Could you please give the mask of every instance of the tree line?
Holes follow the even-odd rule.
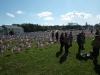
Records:
[[[98,24],[93,25],[95,26],[91,25],[86,25],[88,24],[84,25],[66,25],[58,26],[60,25],[49,26],[45,26],[37,24],[25,23],[21,23],[23,24],[13,24],[11,25],[15,25],[23,28],[24,30],[24,32],[29,32],[42,31],[55,30],[67,30],[72,29],[76,30],[89,29],[95,29],[99,28],[100,30],[100,23]]]

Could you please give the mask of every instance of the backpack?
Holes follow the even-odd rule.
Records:
[[[84,54],[80,52],[79,54],[79,58],[84,59],[92,59],[93,57],[93,52],[92,51],[88,52],[90,53]]]

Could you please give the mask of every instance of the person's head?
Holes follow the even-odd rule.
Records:
[[[67,33],[65,33],[65,37],[67,37]]]
[[[81,33],[79,33],[79,36],[81,36]]]
[[[100,41],[100,35],[99,33],[98,38]]]
[[[61,36],[65,34],[63,33],[61,33]]]
[[[69,33],[72,34],[72,31]]]
[[[98,31],[98,29],[95,30]]]

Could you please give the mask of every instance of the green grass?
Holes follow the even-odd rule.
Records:
[[[64,50],[63,48],[63,53],[58,57],[56,57],[56,53],[58,52],[60,48],[60,45],[61,44],[57,43],[50,45],[42,47],[36,48],[34,48],[34,46],[31,48],[25,48],[21,51],[20,52],[16,51],[12,53],[10,52],[12,51],[8,50],[5,51],[3,57],[1,54],[0,57],[0,75],[96,75],[100,74],[100,68],[98,67],[95,68],[91,59],[89,59],[86,61],[82,60],[78,60],[76,57],[76,55],[78,51],[77,49],[78,47],[76,42],[73,42],[73,46],[69,49],[71,53],[70,52],[66,59],[66,60],[61,63],[58,63],[62,60],[61,58],[64,54]],[[85,45],[85,50],[82,50],[83,53],[87,53],[92,49],[91,44],[92,38],[87,38]],[[98,63],[100,64],[100,58]],[[100,56],[98,57],[99,59],[100,57]]]

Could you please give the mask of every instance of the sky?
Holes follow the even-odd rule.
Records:
[[[3,25],[19,24],[26,23],[30,23],[42,25],[65,25],[72,22],[75,23],[82,24],[80,25],[85,25],[87,21],[87,23],[93,25],[97,23],[100,23],[100,0],[0,0],[0,26]]]

